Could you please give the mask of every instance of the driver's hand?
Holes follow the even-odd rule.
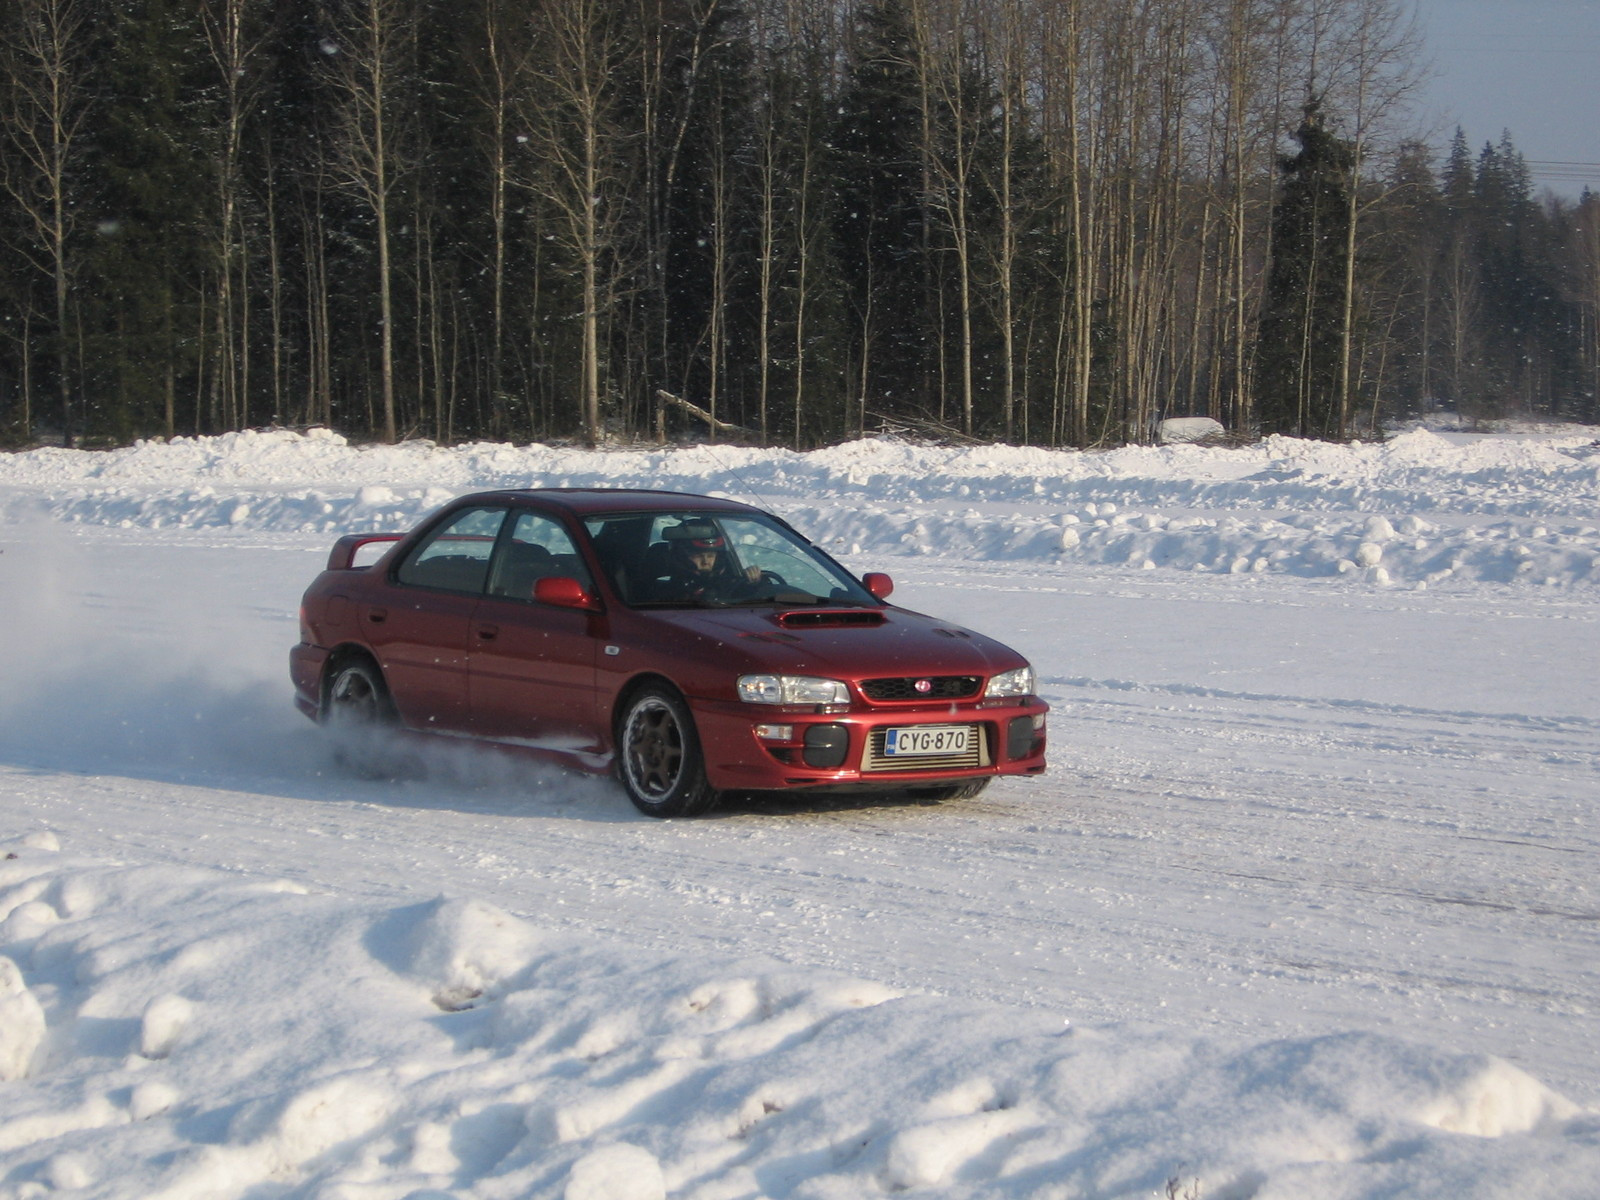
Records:
[[[757,566],[750,566],[745,569],[746,578],[751,582],[759,582],[762,574],[761,568]]]

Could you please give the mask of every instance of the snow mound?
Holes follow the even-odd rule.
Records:
[[[1079,1029],[1050,1014],[893,991],[868,982],[765,962],[643,957],[628,948],[552,933],[473,899],[447,898],[399,909],[222,872],[77,860],[17,839],[0,866],[0,1058],[11,1081],[0,1090],[0,1177],[16,1197],[77,1189],[108,1198],[292,1195],[383,1199],[518,1196],[589,1200],[664,1200],[668,1197],[863,1197],[903,1191],[946,1197],[1150,1196],[1172,1185],[1206,1197],[1573,1197],[1600,1176],[1597,1121],[1507,1062],[1357,1032],[1242,1046],[1124,1026]],[[55,919],[16,919],[42,905]]]
[[[467,1008],[517,972],[530,958],[538,939],[530,927],[498,909],[483,902],[442,898],[395,916],[388,937],[393,941],[391,963],[430,984],[433,1003],[447,1012]]]
[[[1474,436],[1412,429],[1382,443],[1339,445],[1275,437],[1245,448],[1176,444],[1088,453],[1013,446],[929,447],[888,438],[867,439],[806,453],[727,446],[598,450],[507,444],[355,446],[327,430],[250,432],[158,442],[99,452],[46,449],[0,456],[0,508],[43,511],[60,521],[154,529],[228,529],[242,534],[403,530],[453,495],[489,488],[588,486],[658,488],[733,496],[773,509],[831,549],[851,554],[952,556],[965,559],[1066,561],[1229,574],[1287,574],[1369,586],[1454,587],[1474,583],[1589,587],[1600,583],[1600,456],[1593,428]]]
[[[11,959],[0,957],[0,1082],[20,1080],[26,1076],[45,1033],[46,1023],[42,1008],[26,984],[22,973]]]

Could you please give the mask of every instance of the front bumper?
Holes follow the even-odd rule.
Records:
[[[951,783],[999,775],[1033,775],[1045,770],[1047,704],[1035,697],[991,701],[834,711],[691,699],[710,785],[718,790],[782,790],[813,787],[899,787]],[[887,731],[919,727],[966,728],[969,732],[959,753],[898,758],[885,752]]]

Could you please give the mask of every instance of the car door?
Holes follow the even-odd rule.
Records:
[[[470,696],[473,730],[482,736],[563,751],[590,751],[600,747],[596,684],[596,660],[604,618],[600,614],[540,603],[533,596],[539,578],[573,577],[593,592],[592,578],[566,528],[552,515],[530,510],[516,511],[498,550],[486,594],[471,623]]]
[[[410,728],[463,731],[470,727],[469,685],[471,621],[484,593],[492,552],[508,510],[503,505],[467,508],[450,516],[402,558],[382,596],[364,606],[360,616],[365,636],[377,656],[402,721]]]

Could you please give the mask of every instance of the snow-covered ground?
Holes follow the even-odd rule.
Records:
[[[247,434],[95,453],[49,450],[0,457],[0,1194],[330,1200],[966,1197],[1585,1197],[1600,1194],[1600,845],[1600,454],[1594,429],[1481,436],[1414,431],[1374,446],[1166,447],[1091,454],[861,442],[804,455],[723,447],[605,454],[548,447],[356,448],[331,435]],[[890,569],[905,605],[952,615],[1029,653],[1053,707],[1051,773],[944,806],[771,800],[666,824],[639,817],[614,786],[452,746],[397,782],[349,779],[287,700],[296,600],[339,531],[405,527],[438,502],[471,488],[598,483],[721,492],[770,505],[858,569]]]

